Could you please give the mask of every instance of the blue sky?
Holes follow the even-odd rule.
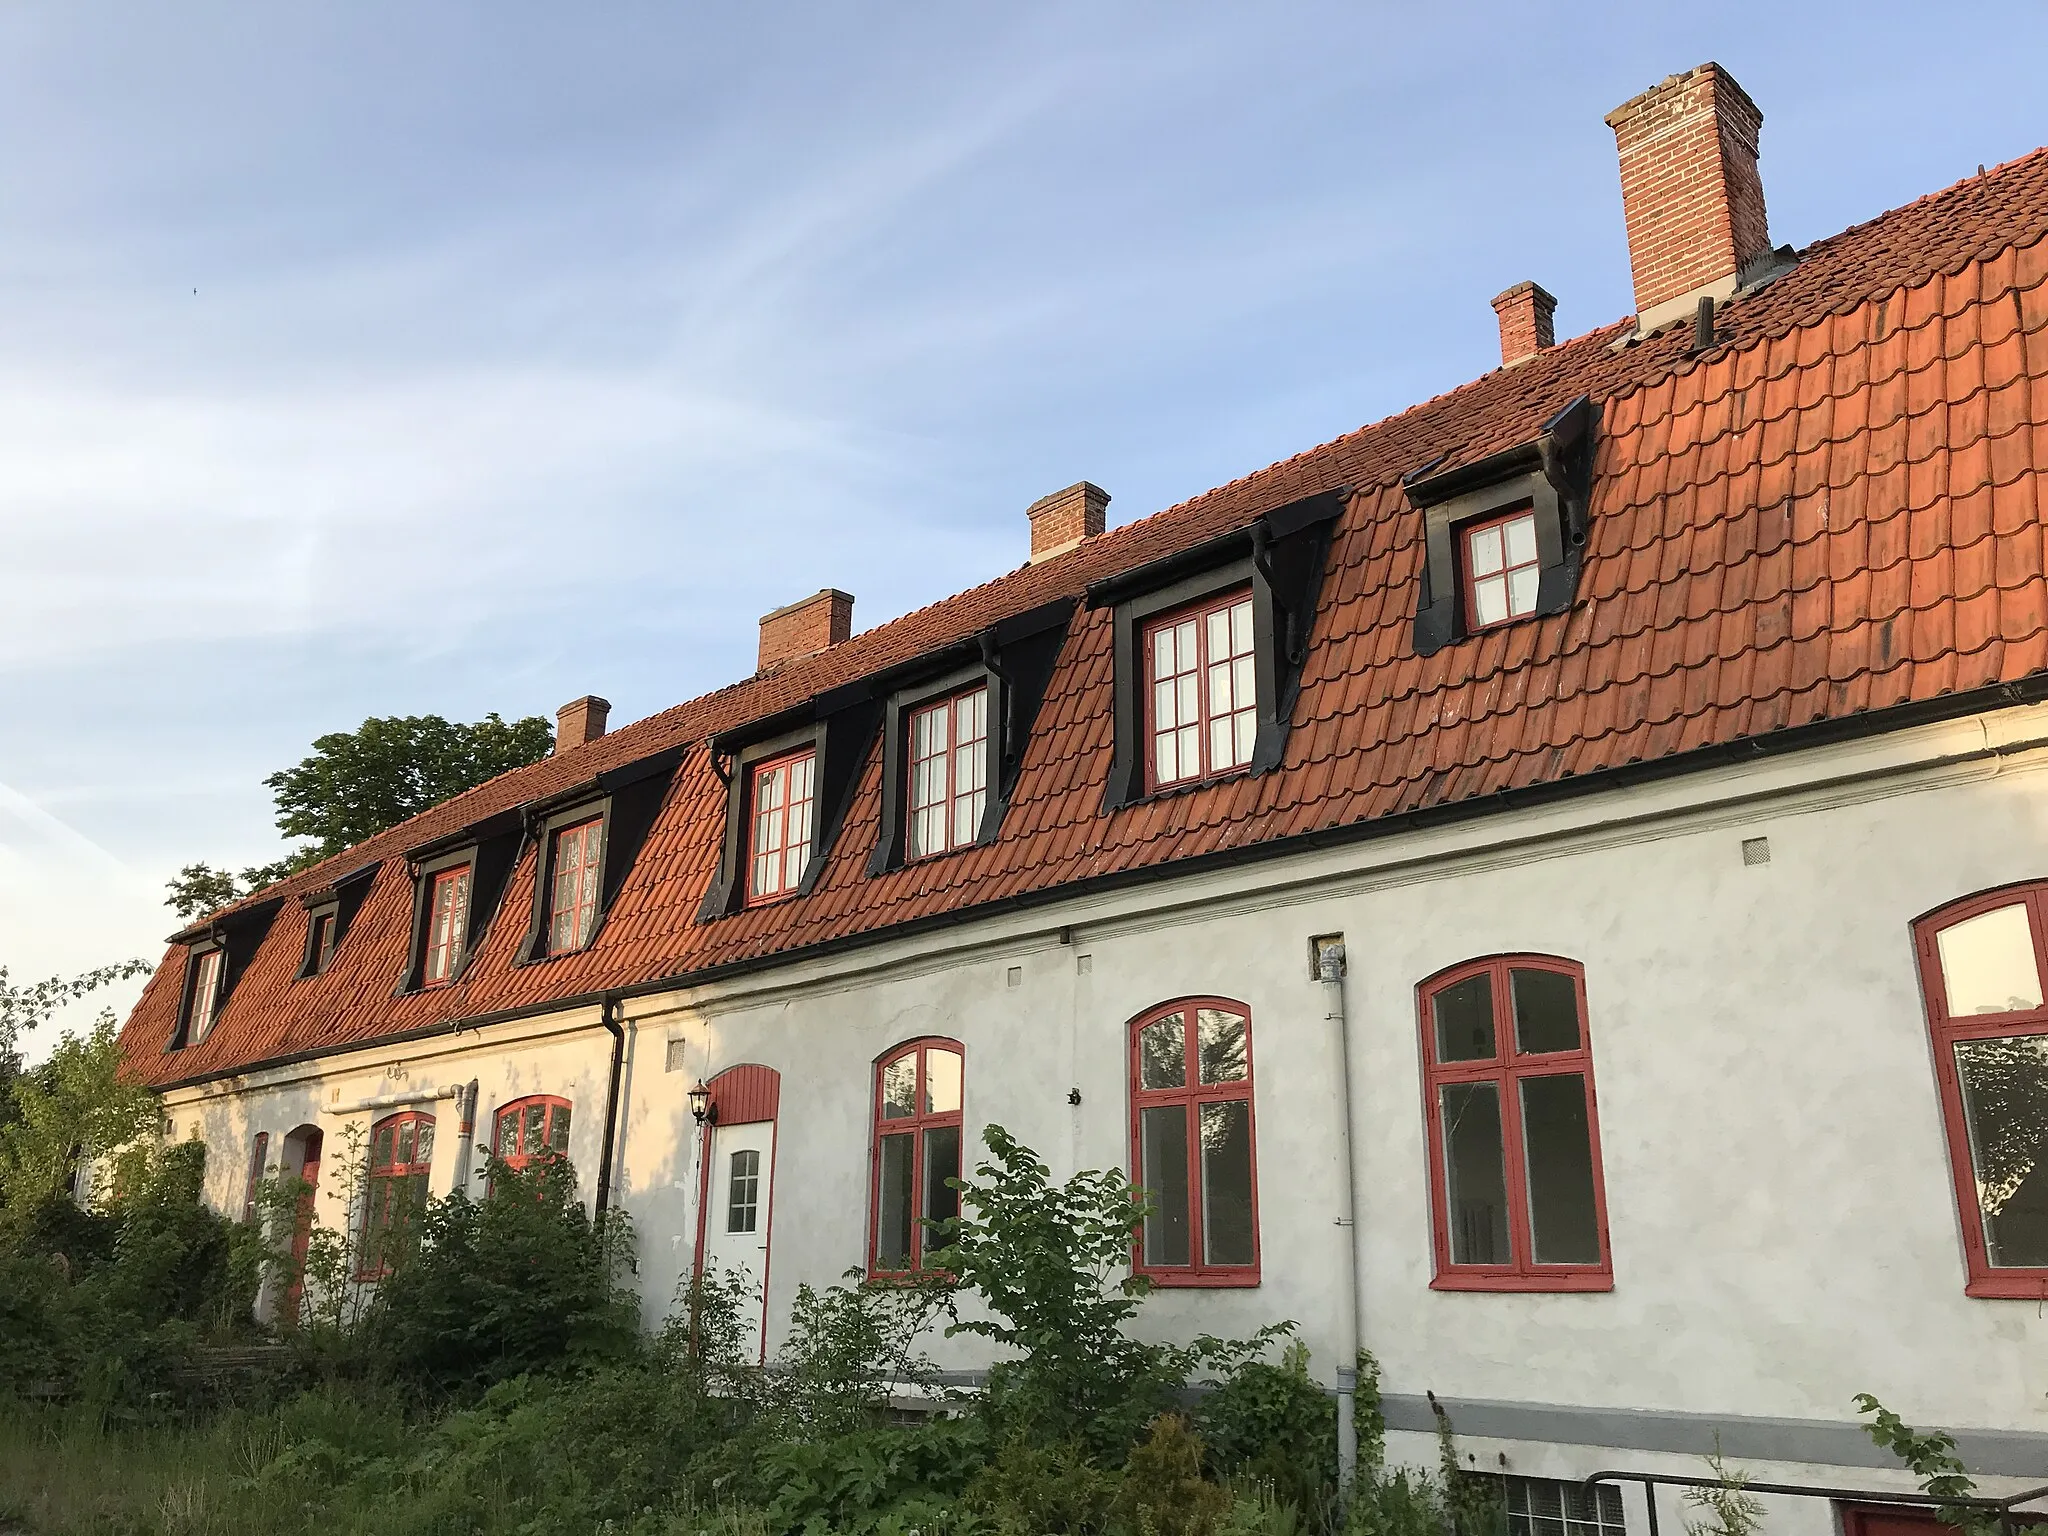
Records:
[[[372,713],[538,714],[591,691],[631,720],[750,672],[759,614],[828,584],[854,591],[863,628],[1014,567],[1026,552],[1025,505],[1082,477],[1110,489],[1112,523],[1149,513],[1465,381],[1498,361],[1491,295],[1527,277],[1557,293],[1560,335],[1607,323],[1632,309],[1612,138],[1602,114],[1666,74],[1717,58],[1763,106],[1763,171],[1774,241],[1803,244],[2048,141],[2039,72],[2048,14],[2036,4],[1972,7],[1935,26],[1922,6],[819,5],[102,5],[87,1],[0,10],[0,961],[20,979],[161,949],[163,880],[189,859],[252,863],[280,852],[262,776]]]

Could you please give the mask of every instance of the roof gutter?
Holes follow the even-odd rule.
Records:
[[[2023,679],[1714,744],[1656,760],[1634,762],[1465,800],[1444,802],[1401,814],[1257,842],[1166,863],[1093,876],[802,947],[672,973],[640,982],[452,1020],[341,1045],[296,1052],[150,1086],[159,1093],[365,1050],[594,1005],[604,1005],[756,973],[798,961],[822,958],[1060,902],[1304,853],[1344,847],[1677,777],[1727,765],[1748,763],[2048,699],[2048,670]],[[2001,757],[2033,742],[1962,751],[1940,761],[1951,764]]]

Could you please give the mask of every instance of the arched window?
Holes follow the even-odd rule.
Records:
[[[546,1150],[567,1157],[571,1119],[571,1104],[564,1099],[550,1096],[532,1096],[501,1106],[494,1117],[493,1149],[497,1158],[511,1168],[525,1169]]]
[[[2048,881],[1975,895],[1922,918],[1914,925],[1921,978],[1960,1209],[1970,1295],[2038,1299],[2048,1292],[2048,1005],[2044,1005],[2044,956],[2048,956]]]
[[[875,1275],[918,1273],[932,1238],[923,1223],[947,1221],[958,1215],[958,1191],[945,1183],[961,1174],[963,1054],[957,1041],[921,1040],[895,1048],[876,1064],[870,1270]]]
[[[1571,960],[1518,954],[1471,962],[1434,976],[1419,988],[1437,1289],[1551,1291],[1612,1289],[1583,969]]]
[[[435,1120],[431,1114],[416,1111],[393,1115],[377,1122],[372,1128],[366,1210],[359,1278],[376,1279],[387,1273],[415,1216],[426,1201],[433,1149]]]
[[[1254,1285],[1260,1280],[1250,1018],[1243,1004],[1219,998],[1192,998],[1169,1004],[1141,1016],[1131,1025],[1132,1155],[1135,1181],[1149,1192],[1155,1205],[1140,1234],[1135,1268],[1159,1284]]]

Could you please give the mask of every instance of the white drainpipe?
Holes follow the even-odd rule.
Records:
[[[1326,1004],[1326,1020],[1334,1024],[1339,1054],[1340,1134],[1340,1196],[1337,1223],[1344,1232],[1344,1293],[1337,1332],[1337,1393],[1340,1508],[1348,1511],[1357,1476],[1356,1386],[1362,1292],[1356,1216],[1353,1119],[1355,1098],[1351,1076],[1351,1055],[1344,995],[1345,951],[1341,942],[1323,947],[1318,958],[1318,973]]]

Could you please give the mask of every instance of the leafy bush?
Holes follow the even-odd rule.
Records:
[[[1140,1536],[1212,1536],[1234,1504],[1229,1491],[1202,1478],[1204,1443],[1181,1414],[1163,1414],[1154,1421],[1148,1435],[1129,1455],[1113,1510],[1122,1523]]]
[[[1022,1436],[1012,1437],[969,1486],[964,1502],[967,1509],[990,1522],[999,1536],[1035,1536],[1044,1532],[1070,1532],[1085,1536],[1105,1528],[1120,1484],[1116,1476],[1096,1468],[1077,1439],[1042,1445]]]
[[[1316,1511],[1329,1501],[1338,1475],[1336,1402],[1308,1373],[1308,1348],[1296,1342],[1288,1347],[1279,1365],[1254,1360],[1245,1363],[1214,1387],[1199,1406],[1199,1427],[1207,1445],[1210,1465],[1222,1475],[1265,1483],[1274,1497],[1304,1512]]]
[[[894,1389],[930,1391],[934,1368],[916,1346],[949,1302],[944,1282],[872,1282],[858,1269],[848,1269],[839,1284],[820,1291],[800,1284],[792,1309],[791,1329],[779,1353],[772,1389],[787,1421],[785,1431],[811,1437],[851,1432],[880,1423]]]

